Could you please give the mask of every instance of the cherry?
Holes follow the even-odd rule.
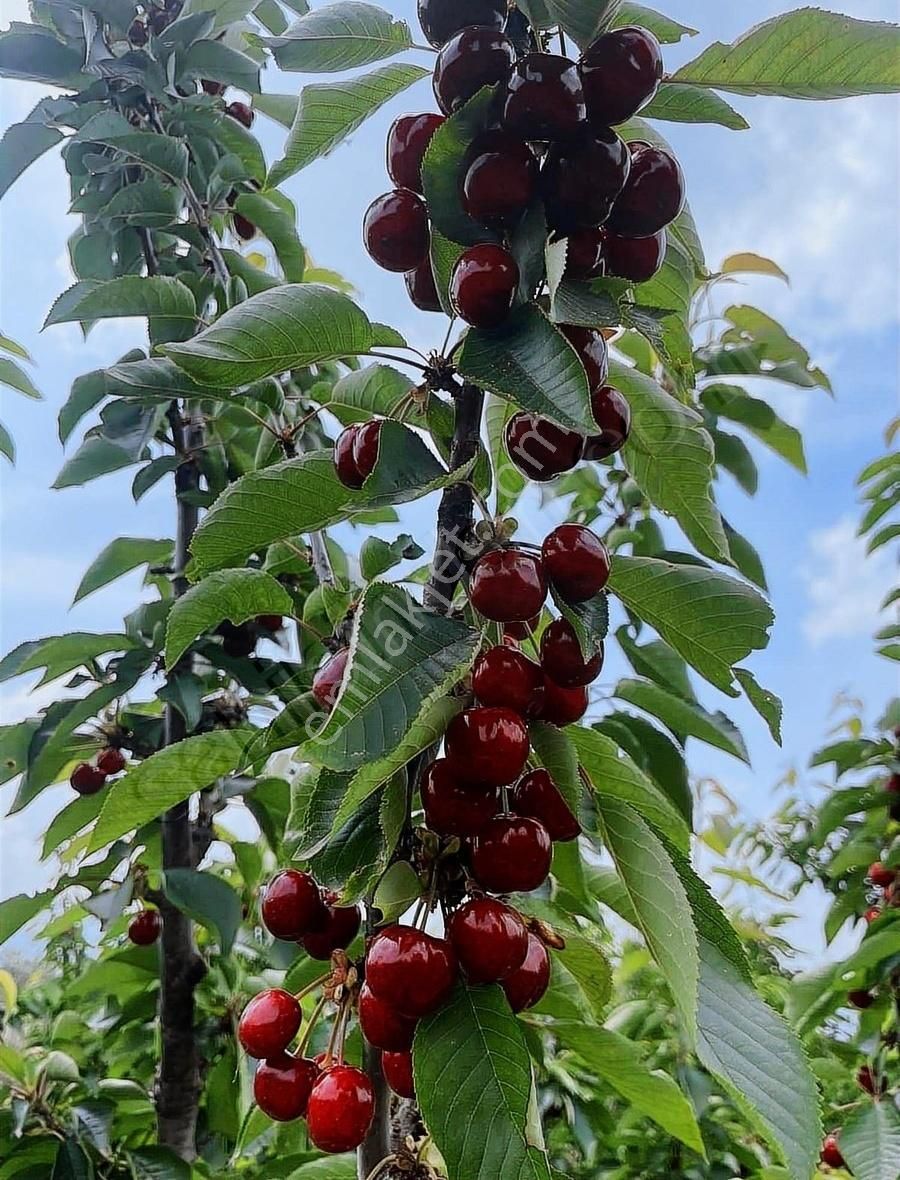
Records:
[[[608,552],[601,540],[587,527],[576,524],[563,524],[554,529],[545,539],[542,546],[542,556],[545,572],[564,601],[574,604],[591,599],[606,586],[610,573],[610,560]]]
[[[664,228],[678,216],[684,206],[685,196],[684,176],[678,162],[664,150],[643,143],[631,145],[632,155],[631,171],[624,189],[616,202],[608,221],[608,229],[624,237],[649,237]]]
[[[846,1164],[840,1150],[838,1138],[835,1134],[830,1134],[824,1140],[821,1152],[821,1162],[826,1165],[833,1168],[843,1168]]]
[[[900,774],[894,774],[891,775],[885,784],[885,791],[890,794],[900,795]]]
[[[631,238],[622,237],[607,230],[602,230],[602,254],[606,274],[636,283],[649,281],[662,268],[667,248],[667,235],[664,229],[649,237]]]
[[[866,1010],[874,1005],[876,997],[871,991],[864,989],[850,991],[847,998],[851,1005],[860,1010]]]
[[[332,709],[336,702],[343,680],[350,653],[350,648],[343,648],[334,654],[326,658],[315,674],[312,683],[312,692],[318,702],[323,708]]]
[[[226,88],[225,84],[207,79],[201,79],[200,85],[203,92],[208,95],[215,97],[224,94]]]
[[[489,225],[510,226],[516,223],[531,202],[536,186],[538,171],[536,157],[527,143],[502,131],[490,131],[476,140],[468,154],[469,163],[463,183],[463,198],[466,211],[475,219]]]
[[[522,412],[513,416],[507,424],[505,434],[506,447],[511,460],[516,468],[529,479],[536,482],[547,482],[574,468],[583,456],[584,439],[580,434],[562,427],[538,415]]]
[[[528,639],[539,625],[542,614],[538,613],[529,620],[515,621],[507,623],[503,629],[503,638],[505,643],[515,643],[515,641]]]
[[[886,1094],[888,1087],[887,1080],[883,1077],[877,1078],[872,1068],[868,1065],[862,1065],[858,1071],[856,1077],[857,1082],[861,1089],[872,1096],[881,1095]]]
[[[380,932],[371,942],[366,959],[366,981],[373,993],[398,1013],[415,1021],[436,1011],[450,997],[457,980],[459,966],[451,943],[408,926],[395,925]]]
[[[394,272],[406,272],[415,268],[426,259],[429,249],[429,232],[427,211],[423,198],[410,189],[399,188],[378,198],[369,206],[364,219],[364,240],[367,251],[374,261],[384,269]]]
[[[264,615],[257,618],[257,624],[264,630],[273,633],[278,632],[284,626],[283,616],[279,615]]]
[[[507,130],[523,139],[552,141],[572,135],[586,119],[584,95],[577,67],[564,56],[536,52],[526,55],[517,62],[511,74],[503,111],[503,124]]]
[[[100,791],[105,784],[107,775],[98,767],[86,762],[82,762],[75,767],[70,776],[70,784],[75,791],[82,796],[93,795]]]
[[[619,391],[609,386],[601,386],[592,393],[591,406],[594,419],[601,428],[600,434],[587,438],[584,450],[584,459],[599,461],[605,459],[621,450],[629,437],[631,426],[631,411],[629,403]]]
[[[256,636],[252,629],[246,625],[237,626],[226,620],[218,627],[218,632],[223,638],[223,650],[228,657],[235,658],[244,658],[253,653],[256,645]]]
[[[598,329],[573,325],[559,324],[559,329],[576,351],[587,375],[589,387],[592,391],[603,386],[608,374],[608,348],[603,333]]]
[[[232,213],[232,221],[235,232],[242,240],[247,241],[251,240],[256,234],[256,226],[247,218],[239,213]]]
[[[443,309],[437,289],[430,258],[426,257],[420,265],[406,274],[405,279],[407,289],[411,302],[422,311],[441,313]]]
[[[539,558],[515,548],[504,548],[488,551],[476,563],[470,582],[469,595],[472,605],[481,615],[493,621],[505,623],[528,620],[541,611],[546,597],[547,585],[542,562]]]
[[[132,45],[142,47],[147,44],[149,38],[148,29],[146,23],[137,17],[129,27],[127,36]]]
[[[607,127],[624,122],[637,113],[656,93],[663,75],[663,61],[659,42],[648,30],[636,27],[624,27],[600,36],[586,48],[579,65],[589,120],[600,126]]]
[[[482,706],[505,707],[524,715],[528,713],[542,685],[542,676],[540,666],[519,651],[504,645],[499,645],[491,648],[477,659],[473,669],[472,683],[475,694]]]
[[[253,1087],[255,1100],[260,1109],[271,1119],[281,1122],[289,1122],[304,1117],[312,1090],[320,1075],[319,1065],[313,1060],[283,1053],[259,1064],[254,1077]]]
[[[473,876],[484,889],[494,893],[530,892],[540,887],[548,878],[552,857],[552,842],[546,829],[535,819],[507,814],[499,816],[487,824],[473,842],[471,853],[471,867]]]
[[[880,862],[874,862],[869,869],[867,875],[871,883],[877,887],[888,889],[894,882],[897,877],[897,870],[886,867]]]
[[[605,264],[603,252],[604,235],[599,227],[589,227],[572,231],[567,238],[567,253],[565,277],[574,280],[590,280],[602,276],[605,272]]]
[[[494,29],[502,29],[507,17],[507,0],[418,0],[418,15],[423,32],[432,45],[439,47],[461,30],[469,26],[489,26]]]
[[[523,776],[510,793],[510,808],[515,814],[537,820],[547,831],[552,841],[568,842],[577,839],[581,831],[579,821],[548,771],[541,767]]]
[[[489,26],[465,27],[443,46],[438,56],[433,79],[434,93],[440,109],[449,115],[455,112],[484,87],[506,81],[516,60],[516,52],[512,41],[503,33]]]
[[[354,940],[360,929],[361,917],[358,906],[344,907],[328,905],[325,926],[320,930],[308,931],[301,940],[304,948],[311,958],[322,961],[328,961],[334,951],[346,949]]]
[[[247,104],[239,101],[236,101],[228,104],[225,108],[225,113],[243,125],[247,129],[251,128],[255,118],[255,114],[251,107]]]
[[[455,766],[449,759],[437,759],[427,768],[422,777],[420,788],[427,827],[442,837],[467,837],[477,835],[481,828],[501,810],[499,788],[473,788],[463,784]]]
[[[359,994],[358,1009],[360,1028],[367,1042],[375,1047],[387,1052],[403,1052],[411,1049],[416,1029],[416,1021],[402,1016],[381,1000],[372,992],[367,983],[364,983]]]
[[[568,620],[561,618],[551,623],[542,634],[540,648],[542,669],[561,688],[579,688],[593,683],[599,675],[604,661],[603,645],[589,660],[585,660],[576,630]]]
[[[382,1053],[382,1066],[385,1077],[391,1090],[400,1097],[412,1100],[416,1098],[413,1070],[412,1052],[406,1051]]]
[[[318,884],[310,874],[288,868],[276,874],[267,884],[261,906],[261,914],[264,925],[274,937],[287,941],[296,941],[309,931],[323,927],[327,920],[327,913]]]
[[[507,708],[476,707],[458,714],[451,723],[445,736],[446,755],[454,765],[463,782],[474,786],[501,787],[514,781],[522,771],[528,758],[530,746],[527,726],[519,714]]]
[[[155,944],[159,937],[162,929],[162,919],[158,910],[146,908],[140,911],[131,921],[128,927],[128,937],[132,943],[138,946],[149,946]]]
[[[866,910],[863,917],[867,924],[871,924],[878,920],[881,915],[881,908],[874,906]]]
[[[503,247],[492,243],[481,243],[468,248],[456,262],[451,276],[450,299],[455,312],[465,321],[476,328],[489,329],[499,327],[508,316],[512,308],[520,278],[519,268],[513,256]]]
[[[364,424],[357,424],[347,427],[338,438],[335,444],[334,455],[335,467],[340,481],[346,486],[356,489],[360,489],[374,468],[377,461],[381,427],[381,420],[376,419]]]
[[[299,1004],[293,995],[281,989],[271,989],[262,992],[252,999],[243,1011],[238,1024],[238,1038],[243,1048],[250,1056],[262,1060],[279,1057],[285,1051],[298,1032],[302,1021],[302,1012]]]
[[[510,906],[493,898],[477,898],[467,902],[455,912],[449,923],[448,934],[460,964],[471,984],[495,983],[505,978],[522,965],[528,949],[528,933],[521,915]]]
[[[375,1097],[373,1086],[368,1076],[356,1067],[337,1064],[322,1073],[312,1089],[307,1108],[307,1126],[310,1139],[323,1153],[338,1154],[355,1150],[364,1140],[374,1117]]]
[[[421,172],[424,156],[435,133],[446,120],[442,115],[431,113],[401,116],[390,127],[387,143],[387,172],[398,188],[411,190],[418,193],[423,192]]]
[[[543,942],[535,935],[529,932],[528,939],[528,948],[525,959],[518,969],[501,981],[501,985],[514,1012],[520,1012],[530,1008],[537,1004],[546,992],[550,982],[551,967],[549,954]]]
[[[551,678],[545,676],[543,689],[538,718],[561,728],[579,721],[587,711],[589,703],[587,687],[573,688],[565,688],[556,684]]]
[[[121,772],[126,766],[126,758],[119,748],[110,747],[100,752],[97,758],[96,763],[97,768],[107,776],[111,776]]]
[[[549,223],[558,230],[567,231],[598,226],[607,220],[617,199],[625,187],[631,167],[631,156],[624,142],[610,129],[594,129],[571,140],[553,145],[547,155],[541,175],[541,185]]]

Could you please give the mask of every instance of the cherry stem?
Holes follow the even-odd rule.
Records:
[[[375,1180],[385,1172],[394,1164],[400,1162],[401,1157],[397,1153],[392,1153],[375,1166],[376,1167],[367,1175],[366,1180]]]
[[[306,1029],[298,1045],[297,1052],[300,1057],[305,1056],[306,1051],[316,1026],[328,1001],[326,997],[322,996],[319,1000],[311,1015]]]
[[[404,364],[417,369],[424,373],[428,372],[428,365],[416,360],[399,356],[393,353],[377,350],[370,350],[368,355],[382,359],[392,360],[395,363]]]
[[[294,994],[294,998],[299,1002],[304,998],[316,990],[331,978],[332,972],[329,971],[316,979],[298,992]]]

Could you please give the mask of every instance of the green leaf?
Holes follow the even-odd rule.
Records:
[[[194,331],[198,318],[193,294],[179,279],[163,276],[126,276],[106,281],[84,280],[71,287],[56,300],[47,317],[44,326],[79,321],[86,325],[98,320],[110,318],[147,317],[152,326],[155,340],[161,342],[183,339]]]
[[[617,28],[635,25],[650,30],[662,44],[676,44],[686,36],[693,36],[697,34],[697,30],[676,21],[669,17],[637,3],[626,2],[621,3],[610,27]]]
[[[893,1104],[887,1101],[863,1102],[850,1117],[842,1129],[840,1137],[840,1147],[852,1175],[858,1180],[883,1180],[887,1178],[900,1176],[900,1113]]]
[[[360,571],[365,582],[373,581],[404,560],[414,560],[423,556],[425,551],[409,534],[402,534],[391,543],[377,537],[369,537],[364,541],[359,553]]]
[[[289,593],[273,576],[260,570],[243,569],[214,573],[192,588],[174,603],[168,618],[166,637],[166,665],[171,670],[193,641],[203,634],[212,631],[226,619],[236,626],[263,615],[292,615],[293,602]]]
[[[50,105],[54,100],[42,99],[24,121],[8,126],[0,142],[0,198],[4,195],[15,181],[39,158],[62,140],[63,135],[59,128],[48,126],[46,121],[51,117]]]
[[[498,241],[497,235],[469,215],[463,205],[459,179],[469,147],[488,124],[495,96],[495,87],[484,87],[441,125],[431,139],[424,157],[421,171],[423,190],[433,225],[440,238],[459,245],[470,245],[484,241]]]
[[[306,254],[297,234],[296,225],[296,214],[292,204],[278,192],[241,193],[234,206],[237,212],[250,220],[272,243],[285,278],[288,282],[299,283],[304,277]]]
[[[740,252],[731,255],[724,260],[720,268],[721,274],[750,274],[763,275],[778,278],[790,285],[789,276],[772,260],[751,252]]]
[[[296,115],[287,140],[284,157],[271,167],[267,182],[268,186],[274,188],[316,159],[326,156],[381,107],[425,76],[427,71],[418,66],[394,64],[380,68],[369,74],[340,82],[307,85],[302,91]]]
[[[240,897],[226,881],[208,872],[199,872],[187,869],[167,869],[164,875],[165,891],[170,901],[200,923],[218,934],[221,954],[229,955],[242,919],[242,905]]]
[[[10,78],[77,86],[84,54],[73,45],[65,44],[41,25],[16,22],[0,34],[0,76]]]
[[[88,436],[72,457],[65,462],[52,486],[56,490],[79,486],[98,478],[132,465],[139,461],[138,457],[109,439],[99,435]]]
[[[189,156],[186,145],[178,139],[151,131],[139,131],[122,115],[112,110],[103,110],[83,124],[74,137],[73,142],[105,144],[136,160],[173,181],[182,181],[187,177]]]
[[[537,1095],[522,1026],[513,1015],[499,986],[469,989],[461,986],[440,1012],[420,1023],[414,1043],[414,1069],[416,1090],[425,1123],[455,1180],[548,1180],[552,1175],[543,1144],[536,1109]],[[481,1117],[471,1117],[477,1109]]]
[[[67,1137],[60,1143],[50,1178],[50,1180],[92,1180],[93,1169],[90,1162],[76,1138]]]
[[[7,428],[0,423],[0,454],[2,454],[8,459],[10,463],[15,464],[15,444]]]
[[[734,666],[752,652],[766,646],[773,615],[768,603],[750,585],[710,569],[689,565],[675,565],[657,559],[617,556],[613,558],[609,590],[618,596],[627,608],[655,629],[662,638],[708,681],[730,696],[738,695],[734,686]]]
[[[345,425],[365,421],[374,416],[396,417],[398,405],[409,395],[412,383],[408,376],[387,365],[373,364],[349,373],[336,382],[322,401]]]
[[[351,0],[343,0],[314,10],[299,18],[280,37],[265,39],[264,43],[271,48],[278,66],[284,70],[311,73],[339,72],[370,64],[393,56],[413,46],[412,37],[407,22],[394,19],[391,14],[376,6]]]
[[[660,789],[679,811],[691,830],[693,820],[693,802],[683,750],[677,743],[644,718],[617,711],[608,715],[593,727],[613,740]]]
[[[544,0],[548,12],[569,36],[583,49],[605,29],[615,15],[618,5],[618,0]]]
[[[735,668],[735,675],[751,705],[766,723],[775,742],[780,746],[782,745],[782,725],[783,707],[782,702],[777,695],[761,687],[749,670],[742,668]]]
[[[807,8],[777,16],[755,27],[732,44],[715,43],[674,75],[673,81],[711,87],[749,95],[776,95],[804,99],[830,99],[900,90],[900,28],[886,23],[863,21],[817,9]]]
[[[310,1161],[300,1166],[297,1170],[290,1173],[287,1180],[356,1180],[357,1174],[355,1157],[343,1157],[325,1157]]]
[[[743,426],[758,440],[785,459],[798,470],[805,474],[807,469],[802,436],[799,431],[782,420],[766,401],[752,397],[739,386],[718,383],[707,386],[701,394],[701,402],[711,412]]]
[[[710,713],[695,703],[687,701],[649,681],[620,680],[613,693],[615,697],[628,702],[658,718],[675,734],[682,738],[693,737],[734,756],[749,765],[749,756],[742,737],[733,723],[722,712]]]
[[[34,384],[28,374],[16,363],[4,357],[0,357],[0,384],[13,389],[27,397],[34,400],[43,400],[43,396]]]
[[[641,111],[641,117],[683,123],[708,123],[717,124],[733,130],[749,129],[748,121],[715,91],[696,86],[663,82],[654,98]]]
[[[152,566],[165,564],[172,555],[172,542],[168,540],[153,540],[141,538],[119,537],[105,547],[85,573],[75,593],[73,605],[97,590],[109,584],[125,574],[141,566],[148,565]]]
[[[135,1176],[135,1180],[191,1180],[191,1166],[176,1156],[167,1148],[150,1146],[130,1151],[130,1160]]]
[[[72,632],[62,636],[47,638],[22,644],[6,655],[0,663],[0,682],[42,668],[46,670],[39,684],[40,687],[79,667],[88,666],[101,655],[114,652],[124,652],[136,647],[136,643],[125,634]]]
[[[178,79],[193,78],[203,78],[234,86],[251,94],[259,92],[260,67],[254,59],[230,47],[220,40],[198,40],[178,57]]]
[[[17,895],[0,902],[0,945],[6,942],[21,928],[50,905],[55,895],[53,889],[46,892],[31,896],[24,894]]]

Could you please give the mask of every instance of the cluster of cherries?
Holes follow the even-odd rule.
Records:
[[[79,795],[86,796],[97,794],[104,786],[109,778],[121,773],[126,768],[126,758],[120,749],[111,746],[100,751],[93,761],[78,763],[70,775],[70,785]]]

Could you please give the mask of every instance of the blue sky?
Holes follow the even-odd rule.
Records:
[[[895,572],[889,553],[865,562],[856,538],[856,472],[882,449],[882,430],[898,410],[898,125],[896,99],[878,97],[821,104],[735,97],[732,101],[751,121],[751,131],[664,124],[688,176],[689,194],[711,265],[738,249],[774,257],[793,279],[790,289],[770,278],[727,289],[722,301],[755,303],[780,319],[832,377],[836,396],[792,390],[778,394],[778,409],[805,432],[810,470],[806,480],[755,446],[761,469],[761,490],[751,501],[726,477],[718,492],[725,514],[761,549],[778,618],[771,647],[752,662],[759,679],[785,699],[785,745],[778,751],[751,710],[707,695],[710,706],[724,707],[744,729],[753,759],[753,769],[697,745],[689,752],[695,774],[715,777],[752,815],[763,816],[771,806],[773,785],[822,741],[837,693],[860,695],[874,717],[896,685],[892,667],[872,654],[876,609]],[[130,496],[131,473],[108,477],[81,490],[49,491],[64,456],[55,432],[55,416],[77,374],[109,362],[142,339],[139,323],[101,324],[84,344],[75,325],[38,332],[51,301],[71,281],[64,246],[76,220],[67,216],[66,174],[56,154],[36,165],[0,205],[0,327],[31,350],[46,402],[33,404],[3,390],[2,417],[18,441],[18,466],[0,468],[0,645],[4,652],[23,640],[68,630],[113,630],[140,590],[137,578],[125,579],[68,609],[83,569],[111,538],[171,536],[171,505],[162,485],[135,507]],[[382,156],[386,131],[399,112],[434,109],[427,81],[383,109],[337,152],[288,181],[284,188],[297,201],[301,235],[317,262],[341,270],[357,287],[364,306],[421,346],[439,343],[445,321],[416,312],[406,300],[402,279],[378,270],[362,250],[359,225],[370,200],[388,187]],[[65,786],[46,793],[24,814],[3,822],[0,897],[42,885],[49,871],[37,861],[36,836],[68,797]],[[732,40],[747,27],[747,6],[723,5],[717,0],[683,0],[667,5],[672,15],[704,32],[665,53],[672,70],[713,40]],[[26,716],[53,697],[44,691],[28,696],[35,678],[2,686],[0,705],[5,723]],[[0,82],[0,125],[22,118],[46,88]],[[894,0],[844,0],[840,10],[865,20],[897,17]],[[279,156],[283,130],[263,119],[259,129],[270,160]],[[303,79],[270,73],[263,83],[272,92],[295,92]],[[752,19],[761,20],[789,8],[780,0],[756,0]],[[549,525],[536,509],[522,518],[523,532],[538,538]],[[610,660],[600,687],[601,698],[624,670]],[[814,954],[818,939],[812,924],[804,924],[798,941]],[[387,6],[414,23],[414,0],[395,0]],[[11,0],[4,15],[26,20],[24,0]],[[9,786],[0,792],[2,808],[12,798]],[[415,508],[411,520],[427,520],[426,510]]]

